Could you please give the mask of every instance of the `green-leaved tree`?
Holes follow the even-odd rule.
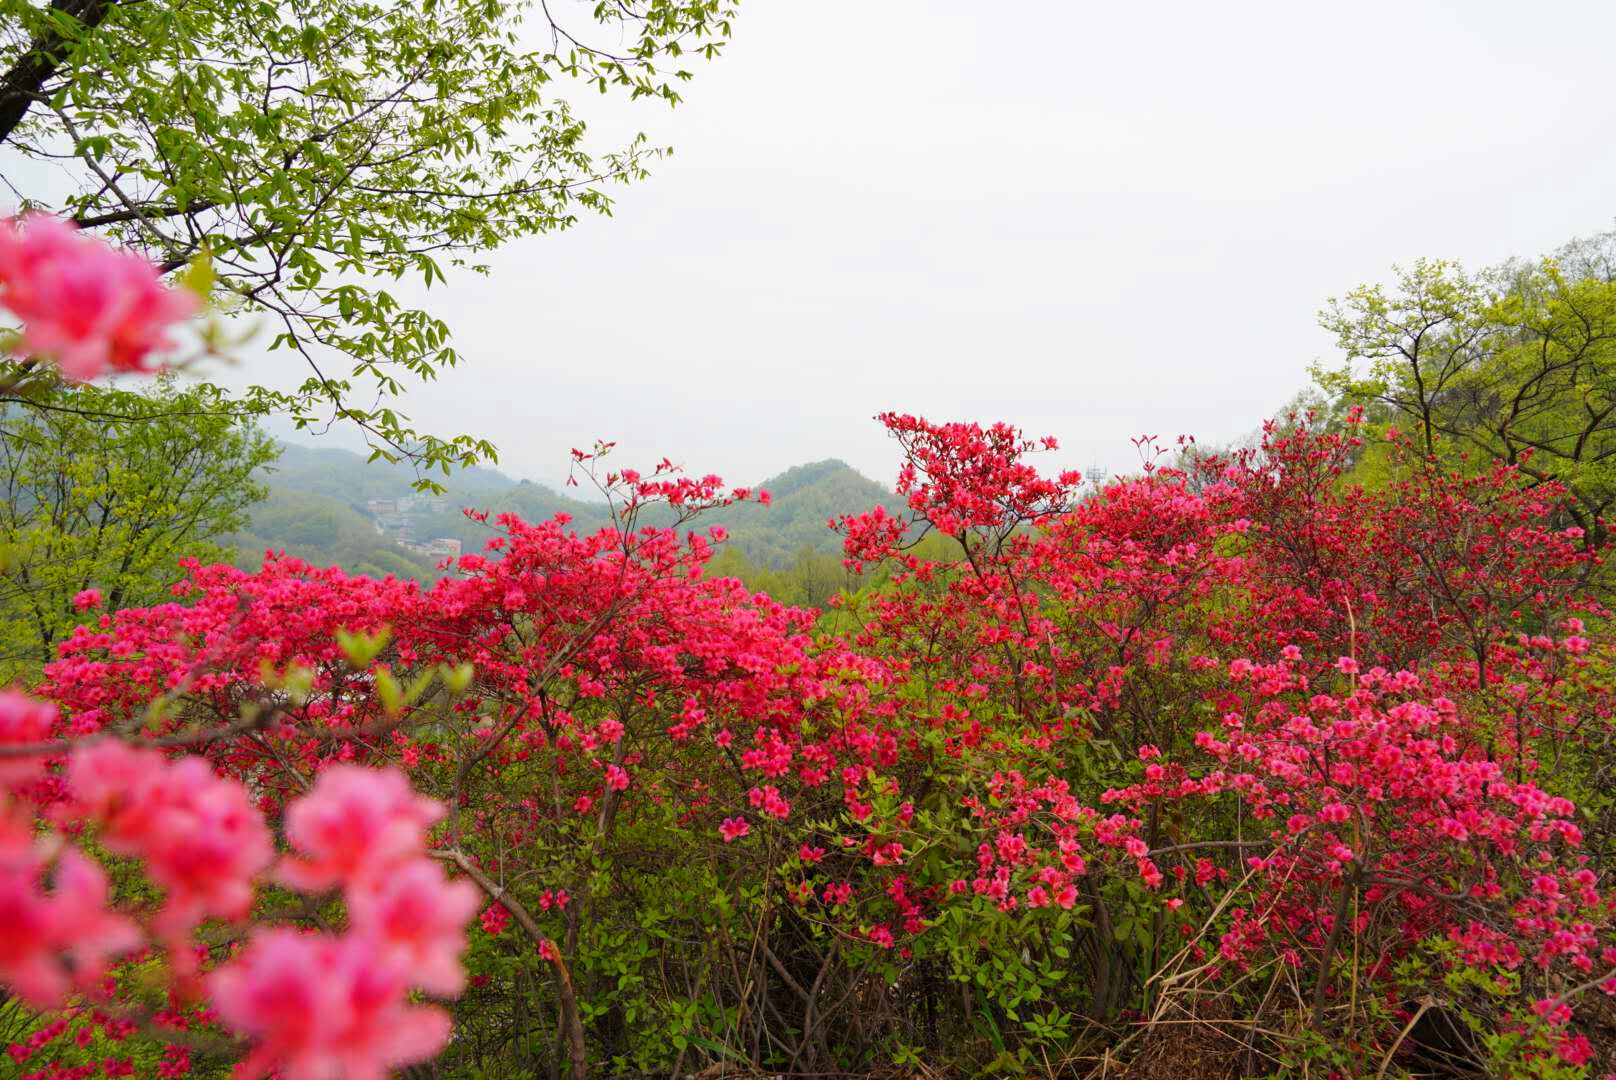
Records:
[[[75,608],[75,597],[85,590],[98,589],[107,609],[160,603],[181,574],[178,561],[186,556],[219,561],[230,554],[209,539],[241,528],[246,509],[266,492],[254,474],[276,457],[276,444],[211,388],[162,385],[149,395],[86,386],[62,390],[26,408],[12,407],[0,415],[0,685],[34,676],[75,626],[93,616]]]
[[[1455,463],[1463,457],[1479,467],[1501,459],[1531,478],[1563,482],[1572,497],[1566,510],[1599,543],[1610,534],[1604,522],[1616,506],[1616,232],[1573,243],[1537,263],[1515,261],[1474,275],[1447,261],[1421,261],[1399,273],[1393,286],[1363,286],[1329,305],[1321,321],[1335,335],[1347,361],[1339,369],[1316,372],[1322,387],[1373,407],[1373,412],[1413,436],[1429,455]]]
[[[677,102],[688,59],[714,57],[729,34],[736,0],[284,0],[0,0],[0,176],[15,195],[139,248],[170,269],[207,251],[217,272],[221,303],[268,317],[275,347],[302,356],[308,379],[292,392],[252,388],[250,402],[288,412],[303,426],[336,417],[362,424],[378,452],[440,469],[493,456],[490,444],[469,434],[443,438],[416,431],[386,400],[409,382],[433,378],[459,361],[442,320],[404,304],[384,286],[403,277],[431,285],[511,238],[568,227],[582,211],[608,212],[610,184],[639,178],[656,150],[641,137],[603,153],[593,147],[565,89]]]

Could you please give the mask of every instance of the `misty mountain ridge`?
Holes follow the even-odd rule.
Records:
[[[445,555],[480,550],[495,528],[466,518],[464,507],[495,514],[512,511],[527,521],[541,521],[566,512],[573,528],[589,532],[610,523],[605,501],[558,492],[548,486],[479,465],[439,479],[446,489],[441,496],[423,495],[412,489],[417,474],[410,465],[367,461],[364,455],[346,449],[281,442],[281,457],[263,473],[270,497],[252,508],[246,530],[222,539],[236,548],[241,567],[257,567],[266,551],[281,551],[319,565],[337,565],[353,573],[433,579],[442,572],[435,568]],[[726,568],[744,574],[747,569],[781,570],[809,556],[840,556],[840,537],[827,527],[827,520],[840,514],[862,512],[880,503],[895,511],[902,503],[891,491],[836,458],[795,466],[757,486],[770,491],[771,506],[745,501],[701,515],[698,528],[721,526],[728,532]],[[671,515],[653,509],[644,520],[653,524],[671,523]]]

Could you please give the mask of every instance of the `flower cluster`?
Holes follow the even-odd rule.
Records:
[[[165,944],[178,991],[206,993],[220,1022],[255,1044],[239,1075],[279,1074],[291,1078],[387,1075],[389,1068],[431,1057],[449,1038],[445,1012],[408,1003],[414,988],[446,999],[462,992],[465,926],[480,903],[477,889],[466,881],[450,881],[440,864],[426,856],[426,828],[442,816],[442,806],[415,795],[402,773],[334,764],[322,772],[311,791],[286,807],[286,831],[294,852],[279,860],[275,877],[291,888],[317,895],[340,886],[348,909],[348,928],[339,936],[261,925],[238,954],[201,976],[192,932],[205,918],[244,923],[276,859],[267,823],[240,782],[220,775],[201,757],[168,758],[163,752],[106,738],[77,745],[66,761],[64,790],[48,808],[65,825],[90,825],[107,852],[138,859],[164,900],[148,922],[156,944]],[[37,1009],[59,1008],[71,993],[101,1001],[107,994],[109,961],[147,946],[147,935],[134,920],[113,910],[106,874],[96,862],[56,833],[39,836],[15,799],[0,820],[0,981]],[[53,717],[56,711],[12,696],[9,713]]]
[[[152,355],[168,346],[168,328],[196,313],[200,300],[190,291],[163,286],[157,268],[137,254],[118,250],[78,232],[72,225],[50,215],[32,214],[0,222],[0,302],[24,322],[17,350],[24,357],[51,358],[66,377],[85,381],[109,372],[151,370]]]
[[[177,968],[187,969],[192,952],[187,946],[189,932],[206,917],[240,922],[248,913],[256,894],[255,881],[275,859],[269,830],[242,783],[217,775],[206,760],[196,756],[170,760],[158,750],[139,748],[120,741],[106,740],[80,746],[73,752],[66,773],[69,795],[68,814],[97,823],[99,840],[111,853],[141,859],[152,882],[166,892],[164,907],[153,925],[161,937],[173,943],[172,958]]]
[[[432,1057],[449,1038],[449,1019],[441,1009],[409,1003],[412,987],[440,997],[457,997],[465,983],[459,957],[465,946],[465,927],[480,904],[477,889],[466,881],[449,881],[440,865],[425,857],[425,829],[442,815],[442,806],[416,796],[402,774],[334,764],[320,775],[310,793],[288,806],[285,828],[294,853],[282,862],[278,876],[291,887],[312,892],[341,887],[351,923],[341,936],[281,928],[257,930],[240,954],[208,976],[209,995],[225,1024],[258,1044],[237,1075],[260,1076],[277,1070],[288,1077],[386,1077],[392,1068]]]
[[[282,820],[291,851],[272,872],[281,887],[345,899],[349,923],[339,935],[263,927],[205,983],[220,1020],[255,1043],[250,1065],[296,1073],[387,1069],[442,1045],[446,1020],[408,995],[457,995],[465,924],[483,907],[470,961],[478,993],[529,993],[507,973],[538,954],[575,1069],[591,1045],[583,1015],[643,1015],[682,984],[741,999],[759,986],[742,978],[746,935],[786,988],[822,986],[814,1001],[891,1002],[942,972],[975,983],[1004,1016],[1043,995],[1106,1017],[1137,1005],[1115,973],[1149,963],[1196,965],[1197,978],[1305,980],[1322,1031],[1328,1001],[1402,1003],[1425,981],[1472,970],[1563,1053],[1575,1054],[1576,1002],[1535,1011],[1513,987],[1529,969],[1537,1000],[1594,986],[1616,954],[1600,827],[1585,835],[1567,755],[1593,762],[1615,730],[1604,610],[1584,589],[1598,558],[1553,516],[1553,491],[1501,468],[1457,476],[1428,465],[1380,491],[1342,484],[1357,436],[1274,426],[1258,449],[1120,480],[1077,502],[1075,477],[1040,478],[1017,431],[892,417],[910,511],[842,519],[850,563],[895,571],[823,621],[707,572],[715,532],[682,532],[688,513],[754,494],[660,469],[606,473],[597,485],[619,498],[617,525],[593,534],[503,516],[488,544],[433,587],[355,577],[271,555],[258,572],[191,565],[171,604],[108,613],[66,641],[41,690],[60,716],[18,699],[0,711],[0,750],[52,736],[79,743],[59,773],[45,754],[4,757],[19,794],[96,822],[111,850],[147,861],[181,939],[201,919],[234,917],[241,885],[270,874],[248,809]],[[100,895],[49,868],[52,853],[32,846],[17,873],[40,929],[45,987],[104,961],[60,958],[51,915]],[[110,739],[135,727],[170,741],[248,715],[251,736],[212,738],[179,762]],[[238,840],[190,868],[156,823],[215,821]],[[623,926],[738,951],[723,962],[622,948]],[[452,806],[435,860],[424,846],[444,809],[414,793],[405,775]],[[1074,990],[1046,981],[1071,961],[1095,965]],[[817,1023],[788,998],[765,1003],[805,1032]],[[773,922],[754,922],[758,896],[784,897]],[[879,992],[863,983],[875,957],[894,974]],[[102,952],[127,947],[110,913]],[[804,1034],[800,1061],[835,1058]],[[445,862],[460,867],[482,890],[447,879]],[[909,546],[922,531],[952,548]]]
[[[76,849],[68,848],[55,855],[34,839],[30,823],[9,818],[0,821],[0,980],[33,1008],[48,1009],[59,1006],[70,989],[96,990],[110,958],[133,949],[143,940],[134,923],[109,911],[107,876],[95,862]],[[47,869],[52,871],[55,885],[48,893],[43,885]]]

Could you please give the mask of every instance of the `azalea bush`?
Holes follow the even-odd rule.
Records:
[[[1394,480],[1371,490],[1349,482],[1360,423],[1322,431],[1304,417],[1269,426],[1257,449],[1168,458],[1147,441],[1141,473],[1090,492],[1077,474],[1040,471],[1037,455],[1057,446],[1011,428],[885,414],[905,460],[896,488],[908,508],[838,518],[848,567],[873,582],[824,613],[790,607],[707,571],[723,531],[700,526],[705,510],[768,495],[660,466],[618,468],[607,444],[575,453],[574,471],[612,506],[612,525],[593,533],[505,516],[433,586],[352,576],[271,553],[257,572],[190,562],[169,603],[107,611],[96,594],[36,689],[0,697],[0,965],[17,1067],[29,1076],[208,1075],[687,1075],[724,1062],[805,1075],[921,1064],[987,1074],[1079,1072],[1103,1053],[1150,1063],[1190,1028],[1216,1033],[1224,1058],[1247,1075],[1396,1076],[1433,1052],[1432,1021],[1451,1030],[1443,1052],[1498,1075],[1595,1076],[1609,1068],[1608,997],[1616,988],[1607,760],[1613,707],[1600,552],[1560,517],[1562,492],[1502,466],[1454,472],[1393,436]],[[91,302],[71,288],[34,283],[12,309],[26,320]],[[181,301],[162,301],[153,322],[106,364],[143,367]],[[53,364],[58,339],[27,326],[20,347]],[[56,227],[27,225],[13,242],[66,245]],[[100,255],[72,240],[91,282]]]

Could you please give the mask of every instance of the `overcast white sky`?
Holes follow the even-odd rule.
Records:
[[[1616,96],[1609,87],[1616,4],[1591,2],[1127,3],[967,3],[954,0],[745,0],[727,56],[700,69],[679,109],[578,99],[604,135],[639,129],[677,151],[647,182],[619,190],[616,216],[503,248],[490,280],[466,274],[429,295],[470,363],[410,397],[405,411],[438,433],[473,430],[496,441],[505,471],[553,483],[564,475],[567,448],[615,437],[625,464],[668,457],[741,483],[833,455],[886,482],[896,459],[871,415],[889,407],[941,418],[1002,419],[1064,440],[1063,464],[1127,467],[1138,432],[1226,441],[1248,432],[1306,384],[1308,364],[1331,353],[1314,315],[1327,298],[1423,254],[1481,264],[1548,251],[1573,236],[1610,228],[1616,212]]]

